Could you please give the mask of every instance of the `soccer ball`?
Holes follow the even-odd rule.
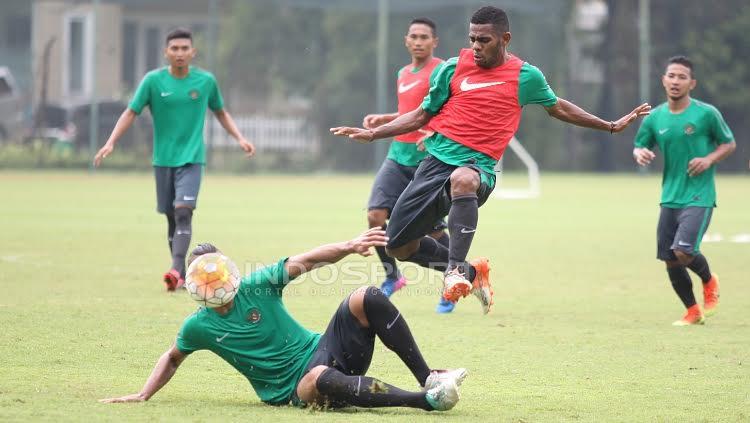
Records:
[[[227,257],[219,253],[210,253],[199,256],[191,263],[186,272],[185,287],[195,301],[207,307],[218,307],[229,303],[234,297],[238,291],[241,279],[237,266]]]

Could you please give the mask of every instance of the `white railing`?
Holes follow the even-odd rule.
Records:
[[[254,115],[252,116],[236,116],[234,119],[241,133],[254,144],[259,151],[285,151],[318,152],[320,147],[320,140],[312,124],[304,118],[285,118]],[[212,147],[237,147],[236,141],[229,136],[217,120],[211,122],[207,121],[205,127],[205,135],[207,142],[211,143]]]

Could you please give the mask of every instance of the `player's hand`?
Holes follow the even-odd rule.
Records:
[[[369,143],[373,141],[373,132],[368,129],[349,127],[333,127],[335,128],[330,128],[330,132],[337,136],[346,136],[358,142],[363,143]]]
[[[650,164],[655,157],[655,153],[647,148],[635,148],[633,151],[633,155],[634,159],[638,165],[643,166]]]
[[[373,254],[371,247],[384,246],[387,244],[388,238],[385,231],[380,227],[375,227],[366,231],[356,238],[350,241],[349,242],[349,246],[352,252],[367,257]]]
[[[694,158],[688,163],[688,176],[693,177],[699,175],[711,167],[713,163],[709,159],[704,157]]]
[[[247,157],[252,157],[255,153],[255,149],[256,151],[254,144],[248,141],[244,138],[239,138],[238,142],[241,148],[245,153],[246,158]]]
[[[363,122],[363,127],[367,129],[373,129],[380,126],[384,123],[383,119],[383,115],[379,114],[369,114],[364,117]]]
[[[630,124],[636,120],[640,117],[650,114],[651,107],[648,103],[644,103],[634,109],[633,111],[614,122],[611,132],[614,133],[618,133],[622,131]]]
[[[424,135],[419,139],[418,139],[416,143],[417,149],[419,151],[425,151],[426,149],[424,142],[427,138],[431,137],[434,133],[434,131],[420,129],[417,131]]]
[[[93,162],[95,167],[99,167],[103,159],[107,157],[107,156],[111,154],[114,148],[108,141],[96,154]]]
[[[99,400],[99,402],[104,403],[124,403],[139,402],[143,402],[147,400],[142,397],[140,393],[136,394],[133,394],[121,397],[102,399]]]

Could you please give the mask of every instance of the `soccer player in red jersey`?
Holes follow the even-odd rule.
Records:
[[[447,60],[432,73],[429,93],[418,108],[374,129],[345,127],[331,128],[332,133],[364,143],[413,131],[426,125],[433,133],[424,143],[429,154],[420,164],[412,182],[399,198],[392,212],[387,230],[389,238],[386,250],[390,256],[446,272],[444,299],[455,302],[472,292],[480,300],[484,313],[488,313],[493,303],[493,293],[489,278],[489,267],[486,259],[481,258],[468,263],[466,259],[478,223],[478,208],[487,200],[495,184],[494,168],[518,127],[523,106],[530,104],[541,104],[550,116],[574,125],[616,133],[622,131],[639,117],[649,113],[650,105],[644,103],[617,121],[606,121],[555,95],[540,70],[507,51],[511,36],[508,18],[505,11],[487,5],[477,10],[471,18],[469,30],[470,49],[462,49],[458,57]],[[450,243],[448,249],[426,235],[436,220],[447,215]]]
[[[363,121],[363,127],[373,129],[390,122],[399,116],[418,108],[429,90],[431,73],[443,60],[433,57],[433,52],[438,43],[435,23],[427,18],[416,18],[411,21],[405,39],[405,46],[411,57],[411,63],[398,70],[397,85],[398,111],[395,113],[381,114],[368,114]],[[430,133],[422,129],[396,136],[389,149],[388,154],[375,178],[368,203],[368,211],[367,215],[369,227],[386,227],[386,222],[398,198],[412,179],[419,163],[427,154],[422,146],[417,144]],[[394,258],[387,255],[384,247],[375,247],[387,276],[380,288],[388,297],[406,285],[407,281],[400,272]],[[435,222],[431,236],[447,248],[449,237],[444,231],[446,227],[444,220],[440,218]],[[442,313],[451,312],[455,304],[442,298],[436,310]]]

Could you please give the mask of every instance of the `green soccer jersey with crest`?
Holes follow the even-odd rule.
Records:
[[[649,116],[645,118],[635,137],[635,147],[652,149],[657,145],[662,152],[664,159],[662,186],[661,205],[669,208],[702,207],[716,207],[716,196],[714,179],[715,167],[711,167],[702,173],[692,177],[688,175],[688,163],[694,158],[704,157],[714,151],[719,144],[731,143],[734,139],[732,132],[715,106],[691,98],[690,104],[683,112],[675,114],[670,111],[667,103],[662,104],[652,110]]]
[[[184,355],[199,350],[208,350],[218,355],[247,378],[260,399],[264,402],[275,405],[288,404],[307,364],[318,345],[320,335],[304,328],[289,314],[282,301],[282,291],[290,279],[284,265],[286,258],[277,263],[254,272],[243,279],[231,309],[226,315],[221,315],[211,308],[201,307],[184,321],[177,338],[176,346]]]
[[[203,136],[207,108],[216,111],[223,109],[223,101],[216,79],[210,72],[191,66],[187,75],[183,78],[176,78],[169,73],[168,67],[154,70],[148,73],[139,85],[128,107],[137,114],[140,114],[144,107],[149,106],[153,120],[153,166],[177,167],[192,163],[205,164],[205,148]]]

